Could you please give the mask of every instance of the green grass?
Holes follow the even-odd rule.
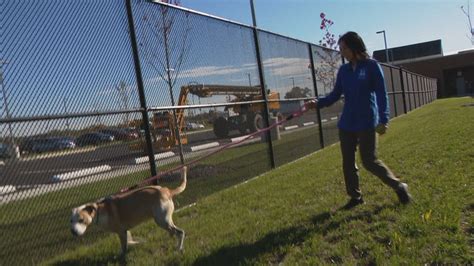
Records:
[[[103,264],[116,265],[126,263],[133,265],[183,265],[295,264],[311,265],[336,263],[341,264],[381,264],[386,265],[438,263],[468,264],[474,262],[474,168],[473,157],[474,107],[461,106],[474,101],[470,98],[439,100],[393,121],[388,134],[379,138],[379,157],[410,186],[415,201],[407,206],[399,205],[395,194],[375,177],[361,169],[361,185],[367,204],[350,211],[336,211],[347,199],[341,174],[339,146],[335,145],[290,164],[269,172],[250,182],[224,190],[198,200],[196,205],[178,212],[174,216],[175,223],[187,232],[184,255],[176,252],[176,241],[150,221],[133,230],[134,235],[145,242],[132,248],[126,258],[118,258],[119,244],[115,236],[109,235],[92,244],[69,251],[47,262],[54,265],[94,265]]]
[[[149,177],[148,170],[138,173],[127,175],[46,194],[41,196],[11,203],[0,206],[0,233],[3,241],[0,241],[0,262],[8,264],[36,264],[53,255],[85,245],[89,245],[104,237],[104,233],[94,229],[79,241],[71,236],[68,225],[69,216],[72,208],[108,195],[123,188],[137,183],[145,178]],[[229,187],[247,180],[270,169],[268,154],[268,145],[264,143],[257,143],[250,145],[246,145],[223,151],[220,153],[200,162],[189,170],[190,176],[186,193],[175,200],[177,208],[184,206],[222,189]],[[293,145],[303,147],[307,137],[316,134],[315,128],[311,128],[287,135],[281,140],[274,143],[280,159],[293,160],[305,153],[310,153],[315,150],[316,146],[306,146],[295,153],[278,147]],[[176,162],[171,164],[158,166],[162,171],[176,166]],[[172,187],[176,186],[178,182],[164,183]]]

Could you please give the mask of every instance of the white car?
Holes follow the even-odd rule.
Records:
[[[201,129],[205,128],[203,124],[191,122],[187,122],[186,125],[186,129],[188,130],[192,130]]]

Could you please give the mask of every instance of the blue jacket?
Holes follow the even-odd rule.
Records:
[[[375,60],[367,59],[358,62],[354,72],[350,63],[342,65],[339,69],[334,90],[326,97],[319,99],[318,104],[319,107],[326,107],[331,105],[341,98],[342,93],[345,101],[343,111],[338,123],[338,128],[348,131],[360,131],[374,128],[379,124],[387,124],[389,119],[389,110],[388,99],[382,70],[379,64]]]

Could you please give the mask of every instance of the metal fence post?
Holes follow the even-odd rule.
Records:
[[[309,42],[308,44],[310,59],[311,74],[313,83],[315,96],[318,97],[318,93],[317,84],[315,73],[314,59],[313,55],[312,46]],[[319,132],[320,144],[321,148],[324,148],[324,140],[322,124],[320,109],[320,107],[316,108],[318,123],[319,127]]]
[[[150,167],[151,175],[153,176],[157,175],[156,163],[155,161],[150,129],[149,124],[149,118],[148,114],[143,82],[138,52],[138,48],[136,38],[135,28],[134,24],[131,4],[131,0],[125,0],[126,2],[127,15],[130,35],[134,64],[135,71],[139,96],[140,104],[142,111],[142,118],[144,127],[146,144],[146,150],[148,155]]]
[[[422,106],[423,103],[421,102],[420,91],[421,90],[420,85],[420,78],[417,74],[416,76],[416,95],[418,99],[418,107]]]
[[[412,110],[417,109],[418,105],[417,107],[417,103],[416,92],[414,82],[414,76],[415,75],[411,74],[411,86],[412,90],[411,93],[414,94],[413,97],[409,97],[413,99],[414,104],[414,108],[411,108]]]
[[[401,67],[399,69],[401,85],[402,95],[404,111],[405,115],[407,112],[406,95],[405,91],[403,75],[403,71]]]
[[[427,103],[426,98],[426,83],[425,83],[426,81],[424,77],[421,77],[422,88],[423,90],[422,97],[424,105],[428,104]]]
[[[393,68],[394,67],[390,66],[391,83],[392,85],[393,95],[392,99],[393,99],[394,112],[395,116],[393,117],[397,117],[398,116],[397,107],[396,98],[397,94],[395,90],[393,74]]]
[[[256,23],[254,4],[253,0],[250,0],[251,8],[253,23],[253,33],[255,45],[257,63],[258,67],[260,83],[261,90],[264,100],[264,111],[263,113],[267,128],[270,124],[269,115],[268,100],[268,96],[266,90],[264,75],[263,65],[261,56],[260,49],[258,34]],[[271,164],[271,167],[274,168],[276,167],[274,152],[273,143],[271,136],[271,132],[266,130],[266,138],[268,139]]]

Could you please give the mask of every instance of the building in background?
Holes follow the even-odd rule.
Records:
[[[423,75],[437,79],[438,91],[438,98],[446,97],[470,95],[474,95],[474,49],[459,52],[455,54],[445,55],[443,53],[441,40],[432,41],[388,49],[389,58],[388,63],[399,66],[410,71]],[[373,52],[373,57],[380,62],[387,62],[385,50],[379,50]]]

